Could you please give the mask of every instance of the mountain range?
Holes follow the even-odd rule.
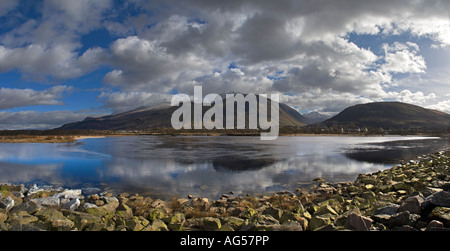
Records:
[[[166,102],[158,105],[149,107],[143,106],[130,111],[106,116],[98,118],[89,117],[82,121],[66,124],[56,129],[69,130],[147,130],[165,128],[172,128],[171,119],[172,115],[179,107],[175,106],[173,108],[170,103]],[[292,127],[304,127],[307,123],[307,119],[288,105],[280,103],[279,106],[279,126],[283,127],[287,126]],[[245,114],[246,118],[248,118],[249,108],[247,104]],[[203,114],[211,107],[203,107]],[[267,103],[270,111],[270,99]],[[246,125],[248,125],[248,119],[246,119]],[[226,121],[226,117],[224,114],[224,121]],[[194,107],[193,102],[190,107]],[[224,113],[225,115],[225,105],[224,103]],[[236,111],[234,120],[236,121]],[[192,116],[194,113],[192,110]]]
[[[317,113],[311,113],[304,116],[299,113],[288,105],[280,103],[279,108],[280,128],[287,127],[304,127],[311,124],[315,126],[338,127],[346,127],[396,129],[438,129],[443,128],[447,129],[450,125],[450,114],[410,104],[398,102],[375,102],[373,103],[361,104],[352,106],[345,109],[336,115],[328,119],[324,115]],[[173,107],[168,103],[162,103],[158,105],[149,107],[144,106],[133,110],[121,113],[106,116],[98,118],[93,118],[89,117],[82,121],[66,124],[56,129],[67,130],[146,130],[165,128],[172,128],[171,123],[171,115],[180,107]],[[210,109],[209,107],[203,107],[203,113]],[[249,111],[247,106],[246,111],[246,117]]]
[[[352,106],[345,109],[335,116],[320,123],[329,127],[332,126],[362,127],[371,128],[398,129],[427,129],[446,128],[450,126],[450,114],[435,110],[425,108],[415,105],[398,102],[376,102],[372,103],[362,104]]]

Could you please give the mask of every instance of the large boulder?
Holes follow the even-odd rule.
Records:
[[[91,214],[83,212],[74,211],[68,210],[62,210],[63,214],[70,220],[74,222],[74,227],[75,227],[79,230],[84,230],[91,226],[95,224],[99,224],[103,222],[101,217]]]
[[[416,214],[420,214],[422,211],[422,206],[421,206],[424,200],[424,198],[423,197],[419,195],[415,195],[415,196],[410,197],[405,200],[398,209],[399,212],[408,211],[411,213]]]
[[[44,221],[47,225],[49,230],[58,231],[66,231],[71,230],[74,226],[76,224],[64,216],[61,212],[55,209],[51,208],[46,208],[39,211],[35,214],[40,220]]]
[[[52,197],[47,197],[31,199],[31,201],[32,201],[42,206],[49,207],[59,207],[60,205],[60,199],[57,197],[56,197],[50,196]]]
[[[450,207],[450,192],[445,191],[442,191],[434,193],[433,194],[425,198],[425,199],[422,203],[422,207],[425,208],[434,207],[438,206],[439,207]]]
[[[11,209],[10,213],[14,213],[22,211],[24,211],[30,214],[34,214],[35,213],[43,208],[43,206],[33,201],[27,201]]]
[[[329,214],[322,214],[324,215],[313,216],[310,221],[309,224],[309,226],[310,230],[314,231],[326,226],[331,223],[331,219]]]
[[[358,231],[369,231],[371,226],[373,222],[373,220],[367,217],[359,215],[360,214],[354,213],[350,213],[347,217],[347,219],[345,225],[346,228],[350,228],[355,230]]]

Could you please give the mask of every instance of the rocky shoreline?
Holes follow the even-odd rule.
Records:
[[[369,174],[360,174],[354,182],[329,183],[319,178],[315,180],[317,184],[309,189],[300,189],[294,192],[288,191],[258,196],[242,196],[231,193],[222,195],[221,199],[215,200],[190,196],[186,198],[174,198],[168,201],[124,193],[114,196],[110,193],[94,190],[70,189],[4,184],[0,186],[0,231],[200,231],[339,231],[343,230],[370,231],[450,231],[450,151],[442,151],[402,163],[389,169]]]

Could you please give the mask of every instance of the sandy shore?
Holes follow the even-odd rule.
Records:
[[[107,136],[74,136],[72,137],[76,140],[86,139],[93,138],[104,138]]]

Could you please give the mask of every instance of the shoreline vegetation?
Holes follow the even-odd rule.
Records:
[[[417,157],[417,159],[403,161],[398,165],[388,169],[368,174],[361,174],[352,182],[330,183],[320,178],[314,179],[316,184],[309,188],[300,188],[295,191],[283,191],[271,194],[253,195],[239,195],[232,192],[224,194],[218,199],[199,198],[190,195],[185,198],[174,197],[170,200],[162,200],[136,194],[121,193],[117,195],[98,189],[70,189],[6,184],[0,185],[0,231],[67,231],[71,230],[86,231],[280,231],[407,231],[450,231],[450,149],[442,151]]]
[[[79,139],[111,137],[126,136],[153,135],[188,136],[259,136],[262,131],[258,130],[178,130],[165,128],[163,129],[145,130],[141,131],[133,130],[106,130],[102,131],[92,130],[47,130],[43,131],[35,130],[0,130],[0,143],[72,143]],[[318,130],[303,130],[288,128],[280,128],[279,136],[387,136],[391,135],[412,136],[428,136],[449,137],[450,135],[447,131],[435,132],[420,132],[407,130],[375,131],[356,131],[350,130],[343,132],[330,132]]]
[[[18,135],[16,136],[0,136],[0,143],[71,143],[81,139],[94,138],[103,138],[106,136],[96,136],[92,135],[88,136],[64,136],[56,135],[38,136],[22,135]]]

